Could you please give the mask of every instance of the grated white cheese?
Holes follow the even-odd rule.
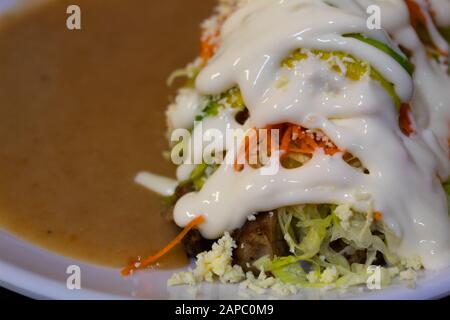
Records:
[[[170,131],[176,129],[182,128],[186,129],[190,128],[193,124],[195,120],[195,116],[203,109],[206,104],[205,98],[200,95],[197,90],[188,88],[179,89],[178,94],[175,99],[175,102],[168,106],[168,108],[166,112],[167,122]]]
[[[306,277],[309,282],[312,283],[318,283],[320,280],[318,275],[317,272],[313,271],[310,271],[307,275]]]
[[[240,266],[232,265],[232,253],[234,248],[236,248],[236,243],[227,232],[218,242],[214,244],[211,251],[201,253],[197,256],[196,269],[175,273],[167,282],[167,286],[187,285],[194,286],[204,281],[211,282],[218,280],[224,283],[240,283],[240,289],[248,289],[257,294],[264,294],[268,289],[272,290],[275,295],[282,296],[296,294],[298,291],[298,286],[286,284],[279,280],[266,275],[263,270],[256,278],[251,271],[245,274]],[[242,295],[246,295],[245,291]]]
[[[240,286],[241,289],[247,289],[259,295],[265,294],[267,290],[271,290],[275,295],[280,296],[292,295],[298,293],[298,286],[286,284],[279,280],[275,278],[266,275],[262,270],[258,277],[255,277],[251,271],[246,274],[246,280],[241,283]]]
[[[403,266],[407,269],[411,269],[417,271],[421,269],[423,265],[422,264],[421,258],[417,256],[414,256],[403,259],[401,262],[402,266]]]
[[[415,282],[417,278],[417,272],[412,269],[406,269],[408,270],[401,271],[400,274],[400,279],[404,281],[411,281]]]
[[[327,268],[323,271],[321,275],[320,280],[321,283],[330,284],[334,282],[338,279],[339,275],[339,273],[336,267],[334,266]]]
[[[236,244],[228,232],[225,234],[218,242],[213,244],[211,251],[200,253],[197,257],[195,269],[184,272],[175,273],[167,282],[168,286],[181,285],[194,285],[204,281],[209,282],[213,282],[217,279],[223,283],[237,283],[242,281],[246,277],[241,267],[236,265],[232,266],[232,251],[236,248]]]
[[[185,285],[195,286],[198,282],[193,271],[189,270],[190,271],[174,273],[167,283],[168,286]]]

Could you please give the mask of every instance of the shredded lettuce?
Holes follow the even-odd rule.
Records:
[[[320,250],[321,245],[327,233],[327,229],[331,223],[332,216],[330,214],[328,217],[322,218],[317,206],[295,207],[280,209],[278,216],[281,228],[285,236],[285,239],[289,246],[291,252],[300,260],[312,259]],[[297,240],[301,238],[301,242]]]
[[[182,181],[178,184],[178,187],[184,187],[189,186],[193,191],[197,191],[201,190],[203,186],[206,181],[217,169],[219,165],[210,165],[203,163],[196,166],[190,175],[189,179]],[[175,192],[173,195],[167,196],[162,198],[163,203],[167,205],[171,205],[175,204],[178,198]]]
[[[186,83],[185,81],[184,87],[190,88],[194,88],[196,79],[201,70],[200,66],[194,62],[190,64],[183,69],[178,69],[173,72],[169,77],[167,81],[167,86],[171,86],[176,79],[181,78],[186,78]]]
[[[195,191],[197,191],[201,190],[204,184],[209,177],[215,172],[218,167],[217,165],[209,165],[205,163],[204,163],[197,165],[192,172],[188,180],[181,182],[182,185],[191,184],[192,184]]]
[[[378,253],[382,254],[386,262],[384,267],[379,266],[381,274],[381,285],[386,286],[390,283],[392,276],[389,267],[401,267],[401,260],[391,251],[390,246],[395,246],[399,239],[381,222],[374,222],[372,213],[365,214],[353,211],[350,223],[344,225],[336,212],[338,206],[332,205],[303,205],[278,209],[277,212],[280,226],[290,250],[291,256],[270,258],[264,257],[258,260],[254,265],[260,270],[271,273],[277,278],[285,283],[307,287],[319,287],[328,286],[345,287],[367,283],[370,276],[369,270],[375,261]],[[365,263],[350,263],[345,253],[363,250],[367,253]],[[345,248],[340,252],[336,252],[332,247],[332,243],[338,240],[345,244]]]

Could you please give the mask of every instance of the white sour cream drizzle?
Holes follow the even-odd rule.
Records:
[[[439,165],[438,173],[442,180],[447,180],[450,173],[449,152],[448,143],[450,135],[450,78],[442,67],[433,59],[428,58],[426,50],[416,33],[409,23],[401,24],[389,29],[389,31],[397,42],[413,52],[412,61],[416,67],[414,76],[415,84],[415,94],[411,103],[420,131],[419,133],[428,144],[435,154]],[[448,0],[441,0],[432,2],[434,12],[444,10],[450,19],[450,12],[444,9],[450,5]],[[448,46],[439,34],[434,34],[435,42],[446,44],[446,50],[448,50]],[[424,7],[423,0],[415,0],[419,3]],[[401,12],[401,6],[399,6],[396,12]],[[429,14],[425,14],[428,20],[430,20]],[[433,29],[429,31],[433,34]]]
[[[169,196],[173,195],[178,184],[178,181],[176,180],[146,172],[139,172],[135,178],[135,183],[136,183],[148,189],[153,192],[163,196]]]
[[[443,27],[449,27],[450,25],[450,1],[448,0],[428,0],[432,7],[436,20],[438,26]]]
[[[442,140],[448,138],[449,105],[450,100],[448,78],[426,59],[424,50],[412,33],[404,3],[397,0],[366,1],[362,0],[330,0],[337,8],[326,6],[322,0],[259,0],[250,2],[231,16],[222,28],[222,43],[219,51],[197,78],[197,88],[201,94],[218,94],[238,84],[251,115],[248,123],[260,128],[270,124],[290,122],[312,129],[321,129],[340,149],[348,151],[360,159],[371,174],[364,174],[346,164],[341,155],[329,156],[318,150],[308,164],[296,169],[281,169],[275,176],[263,176],[261,171],[247,167],[241,172],[236,172],[230,165],[223,165],[208,179],[200,192],[187,194],[177,202],[174,212],[175,223],[183,227],[196,216],[202,214],[207,220],[199,229],[206,238],[218,238],[225,232],[241,227],[250,214],[286,206],[310,203],[347,203],[357,210],[377,210],[383,213],[384,220],[402,239],[398,252],[402,256],[420,255],[426,268],[439,268],[450,265],[450,222],[447,212],[447,200],[438,176],[449,177],[448,152]],[[410,101],[413,95],[413,81],[401,66],[388,55],[358,40],[341,37],[347,33],[367,33],[364,5],[375,2],[380,5],[383,11],[396,10],[395,14],[382,15],[388,29],[397,41],[416,51],[417,85],[413,107],[421,116],[419,133],[410,138],[402,134],[398,126],[397,112],[392,100],[380,84],[367,76],[360,81],[352,81],[332,71],[326,63],[312,56],[300,62],[291,70],[281,67],[281,62],[295,48],[308,48],[346,52],[367,61],[395,85],[396,90],[403,101]],[[382,31],[371,32],[369,36],[388,42]],[[282,77],[289,79],[288,85],[277,89],[276,82]]]

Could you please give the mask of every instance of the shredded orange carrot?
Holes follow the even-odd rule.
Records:
[[[411,23],[414,28],[416,28],[419,22],[420,23],[424,24],[426,23],[426,19],[422,9],[419,4],[414,1],[416,0],[406,0],[406,3],[408,7],[410,13],[410,17]]]
[[[204,29],[200,42],[200,57],[205,65],[213,56],[218,48],[217,40],[220,38],[221,32],[220,33],[221,27],[228,17],[228,14],[226,14],[217,16],[217,29],[211,35],[209,30]]]
[[[257,128],[253,128],[248,131],[244,137],[244,142],[239,151],[234,163],[234,169],[239,172],[243,170],[244,166],[242,163],[238,163],[244,156],[244,160],[248,163],[250,160],[250,140],[252,137],[252,135],[256,135],[256,139],[259,139],[259,135],[257,130],[255,129]]]
[[[425,9],[414,0],[405,0],[409,10],[410,14],[410,18],[411,24],[415,30],[419,30],[420,26],[428,30],[428,34],[430,31],[427,25],[427,19],[424,10],[426,10],[434,20],[435,18],[435,12],[431,6],[430,1],[426,0],[426,4],[427,8]],[[438,44],[436,43],[430,45],[443,57],[448,57],[449,52],[448,54],[447,50],[440,48]]]
[[[200,46],[200,55],[204,63],[206,63],[214,54],[217,48],[217,45],[213,43],[213,40],[219,35],[217,34],[213,36],[208,36],[204,38],[201,39]]]
[[[411,117],[411,109],[409,104],[402,104],[399,115],[399,122],[400,128],[405,135],[410,136],[415,133],[415,129],[414,129]]]
[[[381,221],[383,217],[382,213],[377,211],[377,212],[374,213],[374,217],[375,221]]]
[[[204,216],[198,216],[191,221],[175,239],[171,241],[168,245],[158,252],[142,261],[137,261],[124,268],[121,272],[123,276],[128,276],[134,271],[143,269],[153,264],[166,254],[182,241],[182,240],[187,234],[191,230],[197,226],[203,223],[205,220]]]
[[[283,123],[285,124],[272,125],[266,126],[267,134],[267,152],[270,153],[275,148],[279,147],[280,152],[280,158],[282,159],[292,153],[300,153],[310,155],[314,153],[317,148],[322,148],[327,155],[333,155],[341,151],[339,148],[329,141],[322,139],[318,139],[314,133],[307,133],[305,128],[291,123]],[[243,157],[242,153],[245,152],[244,158],[247,162],[251,151],[248,142],[249,137],[245,137],[244,146],[240,151],[234,165],[235,171],[242,171],[245,165],[239,164],[237,159],[242,159]],[[271,138],[272,130],[280,130],[281,141],[278,146],[274,146]],[[259,138],[257,130],[257,135],[258,143],[262,143]]]
[[[285,132],[283,136],[281,141],[280,150],[284,151],[288,151],[290,142],[291,142],[292,138],[293,127],[291,126],[289,126]]]

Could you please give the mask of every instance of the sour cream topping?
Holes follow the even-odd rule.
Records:
[[[349,166],[342,158],[342,152],[330,157],[318,149],[308,164],[296,169],[280,169],[276,175],[264,175],[261,169],[246,168],[241,172],[236,172],[231,165],[223,165],[208,179],[200,192],[187,194],[177,202],[174,212],[175,223],[185,227],[196,215],[204,215],[207,221],[199,228],[204,237],[213,239],[242,226],[250,214],[291,205],[331,203],[336,204],[348,204],[356,210],[366,211],[375,210],[382,212],[386,224],[393,229],[402,240],[397,252],[403,256],[420,255],[426,268],[438,268],[450,265],[450,222],[447,212],[447,201],[439,177],[448,176],[448,159],[444,158],[442,139],[444,122],[450,120],[448,113],[449,87],[437,93],[442,87],[423,82],[435,77],[436,72],[430,64],[418,59],[418,92],[414,93],[414,82],[408,74],[393,58],[381,51],[360,41],[341,36],[348,33],[363,33],[392,45],[383,31],[367,31],[365,11],[355,10],[367,1],[330,1],[337,7],[327,6],[324,0],[260,0],[249,2],[230,17],[222,28],[222,41],[220,50],[198,76],[196,86],[200,94],[218,94],[238,85],[250,113],[249,123],[259,128],[288,121],[310,129],[320,129],[342,150],[346,150],[360,159],[370,174],[366,174]],[[306,48],[345,52],[368,62],[393,84],[401,100],[408,103],[414,96],[415,109],[421,109],[426,120],[413,137],[406,137],[399,129],[397,111],[391,98],[378,82],[371,79],[368,75],[359,81],[353,81],[331,70],[327,63],[313,56],[298,62],[292,69],[283,68],[280,63],[296,48]],[[404,27],[393,21],[388,22],[401,43],[416,44],[409,40],[409,21],[405,18]],[[406,6],[395,6],[401,17],[407,17]],[[395,1],[380,0],[375,3],[394,6]],[[286,85],[280,88],[277,83],[280,78],[287,79]]]

